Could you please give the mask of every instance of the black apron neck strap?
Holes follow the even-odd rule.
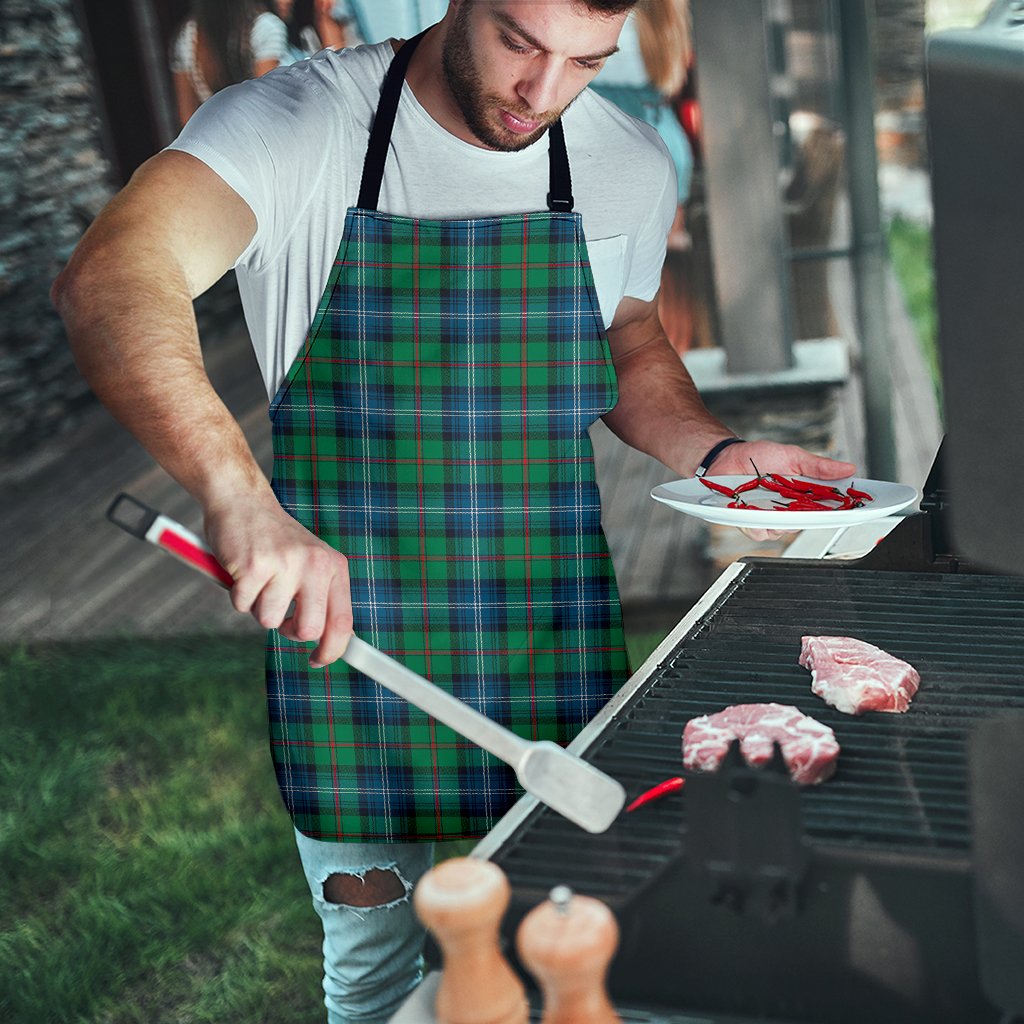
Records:
[[[383,178],[384,168],[397,110],[408,65],[416,48],[428,30],[424,31],[406,41],[394,56],[384,79],[379,103],[375,115],[365,156],[358,203],[359,209],[376,210]]]
[[[364,162],[358,202],[358,209],[377,210],[385,164],[406,72],[414,51],[429,29],[425,30],[406,42],[393,57],[382,86],[381,95],[372,126]],[[547,208],[553,212],[571,212],[574,204],[568,158],[561,119],[552,124],[549,129],[549,191],[547,195]]]
[[[549,191],[547,197],[548,209],[553,212],[569,212],[573,210],[574,199],[572,194],[569,164],[562,123],[560,119],[552,123],[548,131],[549,139]]]

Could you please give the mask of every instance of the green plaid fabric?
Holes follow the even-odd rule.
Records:
[[[605,703],[628,674],[614,573],[603,534],[588,426],[617,400],[614,373],[601,324],[579,214],[544,213],[459,221],[423,221],[352,208],[348,213],[339,253],[307,341],[271,406],[275,454],[274,489],[285,510],[349,558],[357,634],[524,738],[568,743]],[[342,663],[315,672],[308,667],[310,647],[271,632],[266,646],[271,745],[283,798],[299,830],[317,839],[343,841],[423,840],[482,836],[521,794],[511,768]]]

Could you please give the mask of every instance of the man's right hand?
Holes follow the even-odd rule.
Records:
[[[163,466],[204,507],[206,535],[217,557],[234,578],[233,606],[295,641],[319,641],[310,662],[318,668],[335,661],[343,652],[353,629],[347,560],[298,524],[280,507],[240,427],[212,387],[206,372],[191,301],[233,266],[254,235],[257,219],[246,203],[202,161],[181,152],[166,151],[150,159],[97,217],[52,288],[53,301],[63,317],[77,364],[99,398]]]
[[[339,659],[347,646],[353,623],[347,558],[311,533],[286,513],[273,497],[257,501],[248,498],[205,510],[205,532],[210,545],[235,582],[231,591],[232,602],[237,611],[250,614],[264,627],[277,629],[287,638],[303,642],[320,641],[310,658],[311,667],[321,668]]]

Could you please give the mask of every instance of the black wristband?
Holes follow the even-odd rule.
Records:
[[[715,460],[725,449],[734,444],[740,443],[744,443],[744,439],[737,437],[730,437],[719,442],[710,449],[698,466],[696,471],[695,476],[699,478],[705,476]]]

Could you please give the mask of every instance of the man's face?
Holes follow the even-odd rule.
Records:
[[[564,0],[459,0],[444,45],[442,59],[446,83],[471,133],[486,146],[498,150],[520,150],[536,140],[596,75],[608,55],[615,51],[625,15],[598,15],[582,4]]]

